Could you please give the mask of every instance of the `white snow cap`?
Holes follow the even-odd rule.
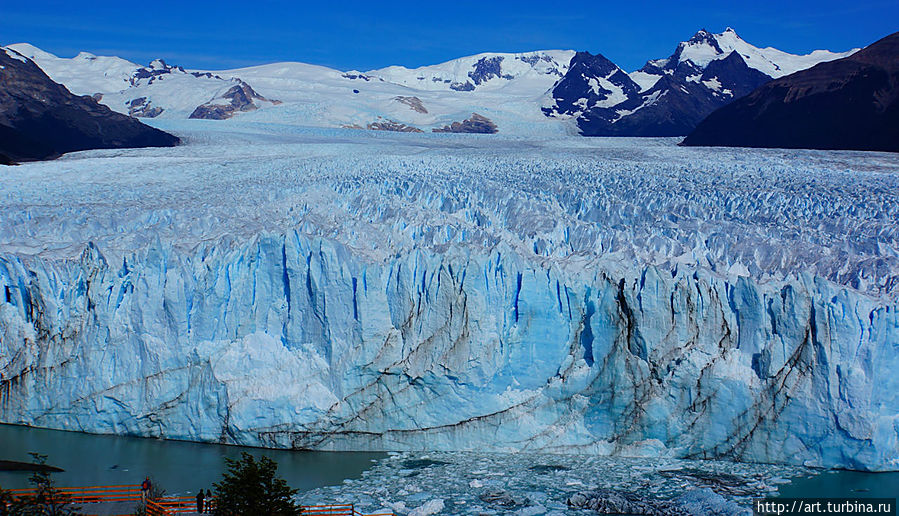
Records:
[[[0,47],[3,48],[4,52],[10,57],[18,60],[24,62],[28,62],[28,59],[18,52],[10,48],[6,47]]]
[[[809,68],[819,63],[847,57],[860,49],[853,49],[846,52],[836,53],[825,50],[817,50],[805,55],[795,55],[771,47],[759,48],[748,43],[741,38],[732,27],[727,27],[722,33],[716,34],[701,29],[697,34],[707,34],[714,39],[720,49],[716,49],[706,41],[688,41],[680,44],[681,51],[679,62],[689,61],[701,68],[705,68],[711,61],[725,58],[735,51],[742,57],[748,66],[776,78]]]

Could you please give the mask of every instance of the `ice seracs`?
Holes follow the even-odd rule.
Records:
[[[532,451],[724,459],[878,470],[899,469],[897,315],[897,163],[886,156],[818,152],[681,148],[669,140],[554,138],[383,133],[240,122],[259,110],[228,122],[155,120],[191,142],[184,148],[82,153],[64,160],[65,174],[45,163],[14,167],[0,177],[0,421],[78,430],[305,449],[476,450]]]

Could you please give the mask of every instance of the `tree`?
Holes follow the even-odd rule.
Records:
[[[262,457],[257,461],[248,452],[242,452],[242,458],[238,460],[225,458],[228,468],[220,482],[213,485],[215,491],[213,500],[214,514],[224,516],[250,515],[269,516],[286,516],[299,515],[302,511],[291,499],[298,491],[289,487],[283,479],[276,477],[277,463],[267,457]]]
[[[23,515],[23,505],[21,501],[15,497],[10,492],[0,488],[0,515],[7,516],[19,516]]]
[[[7,492],[0,491],[0,514],[5,514],[19,516],[66,516],[78,514],[79,508],[71,506],[71,499],[56,488],[49,469],[45,467],[47,456],[36,453],[29,453],[33,458],[33,462],[37,467],[29,480],[35,490],[34,496],[13,497]]]

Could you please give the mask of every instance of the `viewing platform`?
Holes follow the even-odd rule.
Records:
[[[67,487],[55,488],[55,493],[61,497],[57,503],[66,503],[80,508],[80,513],[89,516],[129,516],[134,514],[143,502],[140,484],[76,487]],[[173,495],[147,500],[146,504],[148,516],[198,515],[195,496],[177,496]],[[393,512],[363,513],[357,510],[353,504],[332,504],[328,505],[301,505],[303,515],[330,516],[395,516]],[[34,497],[37,493],[37,489],[14,489],[7,491],[15,498]],[[206,514],[211,514],[215,503],[215,498],[208,498],[206,502]]]

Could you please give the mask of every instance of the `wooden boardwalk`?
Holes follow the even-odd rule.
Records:
[[[125,516],[134,514],[143,502],[140,485],[115,485],[113,486],[98,486],[57,488],[56,492],[63,495],[67,503],[80,508],[81,514],[89,516]],[[146,502],[148,516],[198,515],[195,496],[165,496],[164,497]],[[304,515],[328,516],[395,516],[391,511],[373,514],[364,514],[355,509],[354,504],[333,504],[331,505],[314,505],[302,506]],[[36,489],[14,489],[9,492],[16,497],[30,497],[36,494]],[[215,503],[213,498],[206,500],[209,508]]]

